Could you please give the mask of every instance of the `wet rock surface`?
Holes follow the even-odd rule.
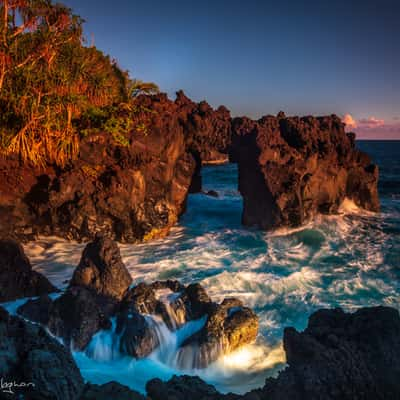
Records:
[[[277,117],[267,116],[255,121],[245,117],[232,120],[232,144],[230,152],[231,160],[239,164],[239,189],[243,197],[244,203],[242,219],[243,224],[268,229],[283,226],[299,226],[318,213],[337,213],[341,204],[346,197],[354,201],[356,205],[367,210],[379,211],[379,202],[377,189],[378,167],[372,163],[369,157],[355,148],[354,135],[344,133],[344,125],[336,115],[325,117],[287,117],[281,112]]]
[[[59,291],[48,280],[45,276],[33,270],[31,264],[26,256],[22,247],[19,243],[12,240],[0,240],[0,302],[4,302],[26,297],[36,296]]]
[[[74,273],[69,286],[83,286],[93,291],[98,295],[113,300],[121,300],[131,283],[132,279],[122,260],[117,243],[106,237],[97,235],[94,241],[88,244],[84,250],[79,264]]]
[[[95,333],[102,329],[110,329],[111,325],[109,315],[96,296],[88,289],[81,287],[72,287],[66,291],[63,295],[54,301],[51,306],[49,312],[49,317],[47,325],[50,331],[55,335],[64,339],[65,343],[75,349],[82,350],[87,346]]]
[[[166,382],[156,379],[149,381],[146,388],[149,396],[152,400],[164,399],[168,400],[189,398],[215,400],[220,399],[267,400],[315,400],[319,399],[336,400],[371,400],[376,399],[387,400],[400,398],[399,368],[400,342],[400,316],[396,309],[385,307],[361,308],[353,314],[346,313],[339,309],[320,310],[310,316],[308,326],[304,332],[298,332],[293,328],[286,328],[284,335],[284,346],[287,358],[288,367],[279,373],[278,377],[268,379],[264,387],[250,392],[242,396],[229,394],[225,395],[219,393],[199,378],[185,377],[175,377]]]
[[[205,326],[198,332],[186,339],[179,350],[179,360],[184,368],[203,368],[215,361],[221,356],[237,349],[246,344],[254,342],[258,333],[258,317],[252,310],[244,306],[240,300],[231,298],[225,300],[220,304],[213,304],[207,315],[207,320]],[[187,357],[187,353],[194,354],[194,357]],[[187,360],[190,360],[191,365],[187,365]]]
[[[2,308],[0,308],[0,374],[2,378],[2,390],[0,394],[0,398],[17,398],[18,394],[24,395],[26,399],[42,399],[75,400],[79,399],[83,389],[83,380],[69,350],[59,343],[56,339],[52,338],[39,326],[26,322],[19,318],[11,316]],[[3,389],[6,382],[26,383],[26,387],[11,387],[15,395],[4,393]]]

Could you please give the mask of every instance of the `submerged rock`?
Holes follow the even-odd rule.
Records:
[[[1,396],[16,397],[22,395],[27,399],[79,400],[84,386],[83,380],[70,352],[55,339],[50,337],[41,327],[11,316],[2,308],[0,308],[0,374],[2,378],[2,387],[7,382],[26,383],[25,387],[12,386],[13,395],[5,394],[3,389]]]
[[[14,300],[20,298],[36,296],[59,291],[48,280],[45,276],[33,270],[31,264],[26,256],[22,247],[19,243],[12,240],[0,240],[0,302],[5,302]]]
[[[141,314],[134,312],[118,316],[117,325],[117,333],[121,334],[120,345],[120,349],[122,353],[128,354],[136,358],[142,358],[146,357],[158,347],[160,343],[155,330],[151,323]]]
[[[79,264],[74,273],[69,286],[83,286],[93,291],[98,295],[114,300],[121,300],[131,283],[132,279],[122,260],[117,243],[106,237],[97,235],[94,241],[88,244],[84,250]]]
[[[231,160],[239,164],[239,190],[243,196],[244,204],[242,219],[243,224],[268,229],[284,226],[299,226],[317,213],[336,213],[346,197],[354,201],[359,207],[374,211],[379,211],[379,201],[377,188],[378,170],[367,155],[357,150],[352,136],[345,133],[343,124],[338,116],[320,117],[288,118],[281,112],[277,117],[267,116],[255,121],[245,118],[235,118],[232,123],[232,132]]]

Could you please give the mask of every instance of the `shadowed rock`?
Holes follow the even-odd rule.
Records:
[[[121,314],[118,316],[117,323],[117,333],[121,334],[120,347],[121,352],[128,354],[136,358],[142,358],[146,357],[159,346],[159,341],[155,331],[151,323],[143,316],[138,313],[132,312],[134,313]]]
[[[106,237],[97,235],[94,241],[88,244],[84,250],[79,264],[74,273],[69,286],[82,286],[88,288],[98,295],[114,300],[121,300],[132,281],[132,279],[122,260],[117,243]]]
[[[89,290],[83,287],[72,287],[66,291],[63,295],[54,301],[51,306],[49,312],[49,317],[47,325],[50,331],[55,335],[62,338],[67,345],[71,345],[74,349],[83,350],[88,344],[95,333],[102,329],[111,329],[111,324],[108,318],[108,314],[98,301],[98,297]]]
[[[400,398],[400,319],[398,311],[387,307],[363,308],[352,314],[348,314],[339,309],[333,310],[320,310],[310,316],[308,326],[304,332],[300,333],[293,328],[285,328],[284,345],[289,366],[285,371],[281,372],[278,378],[268,380],[263,392],[266,398],[273,400],[288,398],[295,400],[312,400],[317,399],[340,400],[353,400],[396,399]]]
[[[113,381],[102,385],[89,384],[91,383],[86,384],[84,392],[80,400],[111,400],[109,399],[118,400],[145,400],[145,397],[139,393],[117,382]]]
[[[16,317],[10,316],[4,309],[0,307],[0,374],[3,382],[24,382],[28,384],[25,388],[12,387],[16,395],[9,395],[2,392],[1,396],[8,396],[7,398],[16,398],[20,395],[24,395],[26,399],[78,400],[83,390],[83,380],[77,367],[69,351],[56,340],[48,335],[43,328],[26,322]]]
[[[15,299],[40,295],[59,291],[48,280],[45,276],[33,270],[31,265],[23,250],[22,246],[17,242],[10,240],[0,240],[0,302],[11,301]]]

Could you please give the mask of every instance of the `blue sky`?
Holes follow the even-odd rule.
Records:
[[[393,0],[352,0],[261,1],[215,0],[211,1],[155,0],[138,1],[134,0],[105,1],[97,0],[63,0],[86,20],[85,33],[88,38],[93,37],[96,45],[116,59],[123,68],[129,70],[134,77],[155,82],[173,98],[175,90],[183,89],[187,95],[197,101],[205,99],[213,106],[224,104],[236,115],[248,115],[255,118],[282,110],[289,114],[338,114],[351,116],[356,131],[363,137],[400,137],[400,2]]]

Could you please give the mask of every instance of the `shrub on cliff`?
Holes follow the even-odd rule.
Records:
[[[51,0],[0,0],[0,140],[1,152],[7,154],[16,154],[23,160],[34,164],[55,163],[61,166],[76,156],[79,150],[79,140],[82,129],[86,133],[92,128],[107,130],[122,144],[126,144],[123,135],[134,128],[133,118],[138,112],[131,104],[134,97],[143,92],[149,93],[157,91],[157,85],[130,80],[127,72],[121,70],[114,61],[94,47],[83,47],[82,25],[83,20],[69,9],[59,4],[53,4]]]

